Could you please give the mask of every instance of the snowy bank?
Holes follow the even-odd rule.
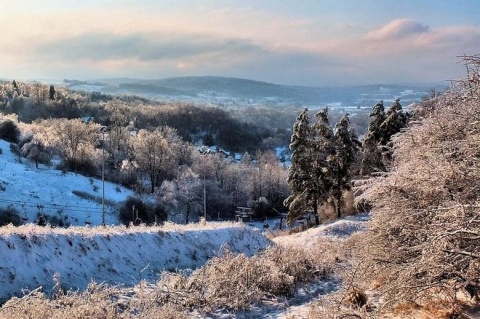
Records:
[[[207,259],[220,253],[224,248],[251,256],[259,250],[273,244],[259,232],[252,228],[230,223],[222,223],[204,227],[180,226],[127,228],[123,227],[92,228],[80,227],[65,229],[58,228],[52,229],[29,225],[16,228],[11,226],[0,228],[0,300],[5,300],[15,295],[21,295],[22,290],[26,291],[42,286],[45,292],[50,293],[54,286],[53,275],[59,273],[62,287],[66,289],[85,289],[91,280],[113,284],[134,285],[143,279],[156,280],[162,270],[173,270],[199,267],[205,263]]]

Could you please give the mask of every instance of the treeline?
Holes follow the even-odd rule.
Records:
[[[345,192],[350,188],[352,176],[357,176],[360,167],[370,155],[361,150],[360,143],[353,132],[357,125],[351,123],[348,115],[333,112],[333,116],[325,110],[318,113],[319,123],[295,123],[293,133],[281,126],[288,124],[288,115],[293,109],[272,113],[279,121],[273,121],[266,115],[270,109],[244,108],[228,110],[211,106],[197,106],[180,103],[160,103],[133,96],[114,97],[98,93],[73,92],[61,87],[13,82],[3,82],[0,86],[0,110],[3,114],[3,123],[20,128],[21,132],[8,139],[13,142],[17,153],[32,160],[35,164],[50,164],[55,157],[60,159],[59,169],[100,177],[104,163],[105,178],[136,190],[138,194],[146,193],[155,195],[156,201],[139,214],[141,219],[148,222],[156,215],[166,217],[179,212],[182,221],[187,222],[204,212],[203,193],[205,188],[207,213],[218,218],[231,218],[237,206],[248,206],[254,208],[256,218],[276,215],[285,208],[284,203],[289,208],[291,220],[313,209],[318,217],[317,208],[326,204],[335,207],[336,215],[340,216],[345,205]],[[279,163],[272,149],[290,142],[293,154],[291,172]],[[241,164],[234,160],[234,154],[221,152],[210,154],[202,153],[192,145],[192,141],[200,141],[207,146],[218,145],[232,152],[240,152],[244,154]],[[331,160],[345,155],[341,152],[347,152],[348,163]],[[391,108],[395,114],[402,111],[398,101]],[[343,145],[347,136],[351,139],[355,149]],[[329,141],[322,145],[319,128]],[[338,126],[331,128],[329,122],[338,118]],[[299,125],[308,127],[306,132],[298,131]],[[239,121],[233,117],[244,117],[246,121]],[[384,142],[390,139],[380,132]],[[388,134],[394,134],[403,124]],[[131,214],[125,214],[127,224]],[[2,130],[1,135],[13,130]],[[341,131],[344,137],[337,137]],[[380,166],[372,169],[385,169]],[[267,127],[258,125],[263,122]]]
[[[164,103],[133,96],[124,96],[114,97],[100,93],[74,92],[62,87],[49,86],[38,83],[30,84],[13,81],[0,83],[0,111],[5,114],[16,114],[21,122],[29,123],[41,119],[55,118],[78,119],[86,117],[93,118],[95,122],[109,127],[115,121],[121,121],[124,126],[128,125],[137,130],[143,129],[152,130],[160,126],[168,126],[176,129],[179,136],[185,141],[200,141],[205,140],[209,145],[217,145],[225,149],[238,152],[265,150],[274,146],[286,145],[285,134],[280,141],[276,136],[276,130],[271,128],[267,125],[243,121],[232,116],[227,110],[214,106],[199,106],[183,103]]]
[[[352,187],[352,179],[363,179],[388,170],[392,157],[392,137],[407,126],[408,116],[403,110],[398,98],[385,113],[383,100],[376,104],[370,114],[370,122],[366,133],[361,143],[351,125],[348,114],[344,114],[335,125],[331,126],[327,108],[315,113],[316,121],[311,121],[308,109],[300,113],[293,127],[290,148],[292,155],[288,178],[288,183],[293,193],[283,202],[288,208],[288,220],[292,221],[307,214],[313,214],[317,226],[320,222],[320,216],[327,211],[339,218],[343,216],[348,200],[353,200],[347,196]]]
[[[59,168],[65,171],[72,171],[100,178],[104,164],[105,179],[122,184],[136,191],[137,197],[127,201],[119,213],[119,218],[123,223],[128,224],[133,221],[131,211],[133,202],[138,212],[138,218],[145,223],[160,222],[167,219],[187,223],[200,217],[206,210],[208,219],[232,219],[237,206],[248,206],[254,209],[254,217],[263,218],[275,214],[283,208],[283,201],[290,193],[286,182],[287,168],[280,164],[272,151],[257,152],[251,156],[245,153],[240,164],[222,152],[202,153],[196,148],[179,137],[175,129],[162,125],[152,131],[144,129],[137,131],[129,131],[127,127],[113,124],[105,129],[97,123],[85,123],[78,119],[54,119],[38,120],[31,123],[20,122],[15,115],[0,115],[0,137],[11,142],[11,148],[17,155],[26,157],[37,165],[43,164],[50,165],[54,159],[59,159]]]

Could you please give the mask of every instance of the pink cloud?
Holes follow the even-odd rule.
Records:
[[[429,31],[429,27],[413,20],[409,19],[397,19],[392,21],[386,25],[378,29],[373,30],[367,34],[366,38],[370,40],[377,40],[381,41],[390,40],[396,40],[401,39],[415,35],[419,35],[425,33]]]

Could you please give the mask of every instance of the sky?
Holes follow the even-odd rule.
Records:
[[[480,7],[477,0],[440,1],[436,0],[305,0],[301,1],[281,0],[171,0],[153,1],[97,0],[69,1],[47,0],[0,0],[0,21],[3,31],[0,40],[0,79],[72,79],[85,80],[118,77],[153,79],[182,76],[200,76],[207,75],[236,77],[281,84],[315,86],[336,86],[373,84],[440,83],[466,77],[466,72],[459,56],[480,54]]]

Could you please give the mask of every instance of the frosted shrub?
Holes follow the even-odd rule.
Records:
[[[420,109],[412,126],[404,133],[394,138],[393,165],[390,174],[367,181],[363,187],[364,194],[358,199],[368,201],[372,206],[372,223],[365,246],[365,255],[368,262],[370,279],[380,276],[385,278],[384,283],[380,286],[386,305],[392,306],[407,302],[425,304],[434,299],[441,304],[451,303],[453,308],[458,301],[457,293],[461,291],[473,297],[480,292],[480,233],[479,229],[480,199],[480,103],[480,84],[477,76],[477,82],[470,80],[457,86],[428,104],[429,109]]]

